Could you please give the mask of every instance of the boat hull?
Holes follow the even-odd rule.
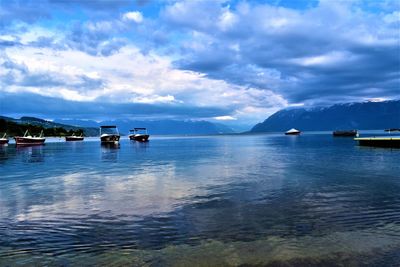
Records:
[[[84,137],[69,136],[65,137],[65,140],[68,141],[83,141],[84,139]]]
[[[355,138],[354,140],[358,141],[360,146],[383,147],[392,148],[400,148],[400,137],[389,138],[387,137],[368,137],[366,138]]]
[[[115,135],[112,134],[108,135],[104,135],[100,137],[101,143],[104,144],[114,144],[119,143],[120,137],[119,135]]]
[[[132,140],[140,142],[147,142],[149,138],[149,135],[145,134],[137,134],[135,135],[129,135],[130,140]]]
[[[0,141],[0,145],[5,145],[9,143],[9,140],[7,139],[1,138]]]
[[[292,132],[288,133],[288,132],[284,134],[286,135],[300,135],[301,132]]]
[[[43,145],[45,142],[45,138],[40,138],[22,137],[15,137],[14,140],[15,138],[16,145],[22,146],[39,145]]]
[[[355,131],[335,131],[333,132],[333,136],[338,137],[353,137],[357,136],[358,132],[354,130]]]

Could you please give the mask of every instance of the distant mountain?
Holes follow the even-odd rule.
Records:
[[[362,129],[367,130],[393,128],[400,128],[400,99],[395,101],[373,102],[338,104],[328,107],[319,107],[308,109],[303,108],[287,109],[281,110],[273,114],[263,122],[256,125],[251,129],[251,132],[262,132],[285,131],[291,128],[296,128],[303,131],[322,130],[355,129]]]
[[[62,128],[68,131],[70,130],[74,131],[83,130],[85,136],[97,136],[99,132],[98,128],[79,126],[75,126],[44,120],[39,118],[31,117],[22,117],[19,119],[12,118],[10,117],[0,116],[0,120],[3,120],[23,125],[28,125],[28,124],[36,126],[40,126],[46,129],[51,128]]]
[[[181,134],[190,135],[215,134],[219,134],[234,133],[234,130],[227,126],[222,124],[214,123],[206,121],[197,121],[159,120],[146,121],[132,120],[127,120],[118,120],[106,121],[98,122],[90,120],[56,120],[56,122],[72,125],[78,125],[86,127],[98,127],[101,125],[117,125],[119,130],[123,134],[128,134],[130,129],[137,127],[143,127],[148,128],[150,134],[163,135]]]

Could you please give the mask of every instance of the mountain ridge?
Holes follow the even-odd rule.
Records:
[[[286,131],[291,128],[296,128],[303,131],[333,130],[346,129],[360,129],[367,130],[391,128],[396,128],[400,127],[400,100],[389,100],[391,101],[373,102],[357,102],[337,104],[325,107],[299,108],[283,109],[273,114],[261,123],[256,124],[250,131],[254,133],[261,132]]]
[[[27,116],[24,116],[18,119],[4,116],[0,116],[0,119],[23,125],[27,125],[40,126],[46,128],[51,128],[60,127],[69,130],[77,131],[77,130],[82,129],[86,136],[98,136],[99,132],[99,126],[104,125],[117,125],[122,135],[127,135],[132,127],[144,127],[148,128],[151,134],[167,135],[180,134],[192,135],[207,134],[226,134],[235,133],[235,131],[226,125],[207,121],[197,121],[159,120],[147,121],[131,120],[127,119],[123,120],[113,120],[97,122],[93,120],[79,120],[57,119],[53,121],[46,120],[39,118]]]
[[[118,120],[111,120],[98,122],[93,120],[76,120],[60,119],[55,121],[59,123],[65,123],[74,125],[78,124],[87,127],[98,127],[101,125],[116,125],[122,134],[128,134],[130,129],[137,127],[143,127],[148,128],[150,134],[161,135],[185,134],[189,135],[206,134],[222,134],[235,133],[235,131],[226,125],[207,121],[193,121],[189,120],[185,121],[173,120],[132,120],[128,119]]]
[[[62,128],[68,131],[78,131],[83,130],[84,135],[87,136],[97,136],[99,131],[98,128],[88,127],[76,126],[65,124],[50,121],[39,118],[34,117],[24,116],[18,119],[10,117],[0,115],[0,120],[4,120],[6,123],[9,122],[16,123],[14,124],[26,126],[30,125],[34,126],[43,127],[44,129],[55,128]]]

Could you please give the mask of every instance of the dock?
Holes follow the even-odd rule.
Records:
[[[354,138],[355,141],[358,141],[360,146],[366,146],[383,147],[400,148],[400,136],[398,137],[370,137]]]

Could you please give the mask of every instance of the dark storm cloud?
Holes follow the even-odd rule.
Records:
[[[228,110],[223,108],[205,107],[201,107],[195,108],[187,106],[174,104],[168,105],[141,104],[135,103],[80,102],[64,100],[59,98],[53,98],[30,93],[22,93],[2,93],[0,96],[0,113],[15,114],[35,114],[43,117],[58,118],[126,118],[143,117],[172,118],[183,119],[200,118],[220,116],[227,114]]]
[[[297,10],[258,4],[241,4],[229,9],[218,3],[208,4],[180,3],[167,7],[164,13],[165,21],[172,29],[179,30],[183,27],[197,31],[192,41],[195,45],[184,43],[181,50],[184,59],[175,62],[181,69],[188,69],[205,73],[212,78],[222,79],[234,83],[268,89],[282,95],[291,102],[318,102],[324,99],[340,99],[340,95],[347,99],[362,99],[376,97],[397,98],[400,94],[400,43],[399,36],[400,20],[393,9],[386,13],[353,12],[355,7],[349,2],[324,1],[301,12]],[[188,18],[192,19],[181,18],[183,13]]]

